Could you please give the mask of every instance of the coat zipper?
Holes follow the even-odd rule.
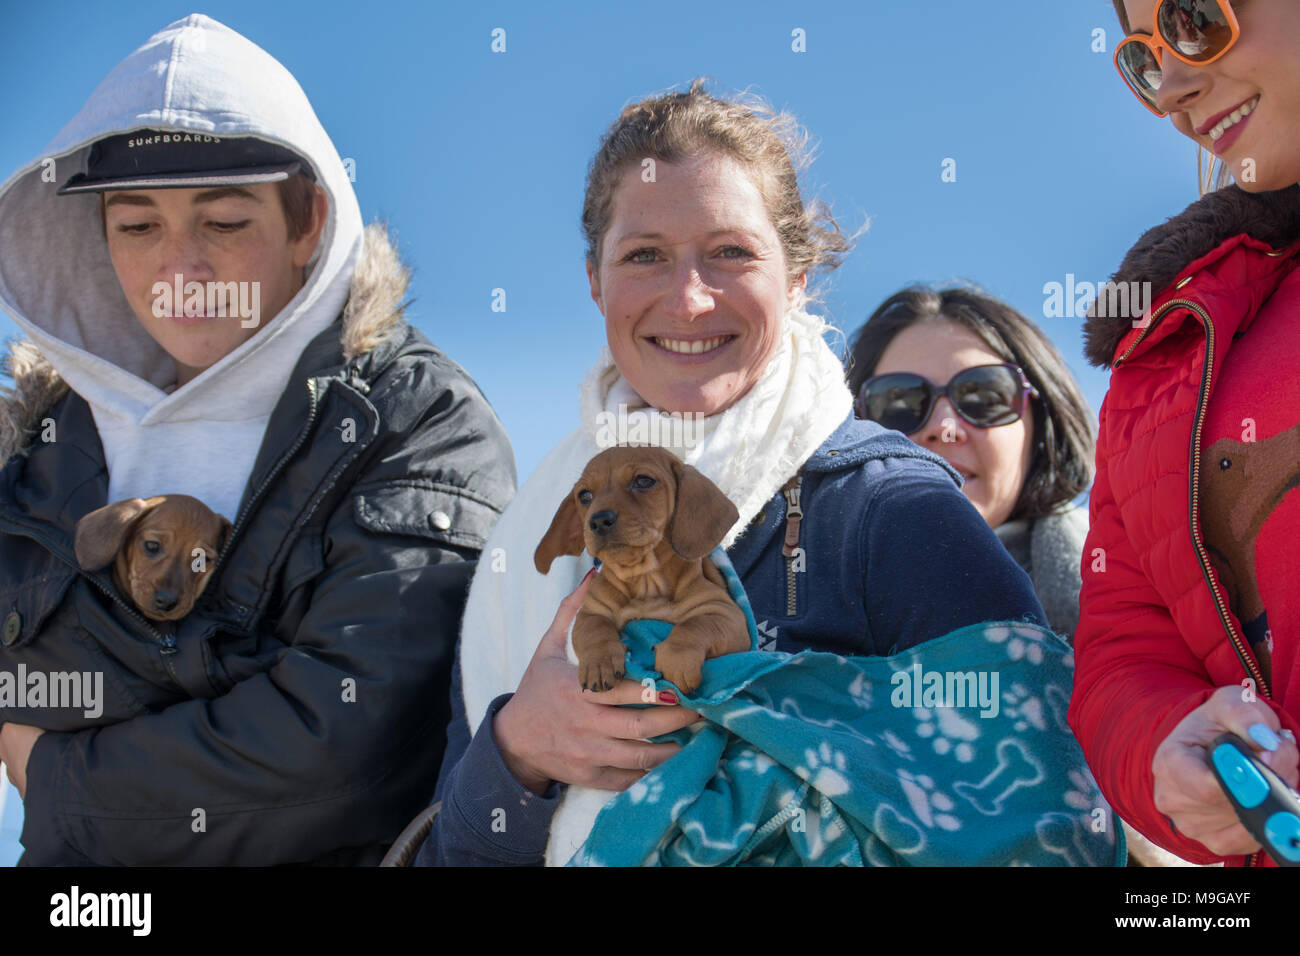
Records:
[[[1146,329],[1115,364],[1117,366],[1128,357],[1160,319],[1175,307],[1186,307],[1200,318],[1206,331],[1207,344],[1193,429],[1189,507],[1189,522],[1193,542],[1204,577],[1211,590],[1221,622],[1242,665],[1262,696],[1269,697],[1271,693],[1267,683],[1253,658],[1247,651],[1243,640],[1233,627],[1224,598],[1212,573],[1206,550],[1199,531],[1199,486],[1202,430],[1208,406],[1209,381],[1213,366],[1215,345],[1215,330],[1208,314],[1198,303],[1187,299],[1174,299],[1164,304],[1152,318]],[[1261,851],[1256,851],[1248,857],[1246,866],[1257,866]]]
[[[795,616],[797,608],[797,581],[795,567],[796,554],[799,548],[800,525],[803,514],[800,502],[802,479],[801,474],[795,474],[781,490],[787,504],[785,536],[782,551],[786,561],[787,583],[787,597],[786,616]]]
[[[248,520],[249,516],[270,486],[289,461],[302,447],[311,433],[318,413],[319,396],[315,378],[308,378],[307,383],[309,394],[309,409],[307,422],[292,446],[277,461],[265,480],[254,492],[238,515],[230,533],[213,569],[213,575],[220,569]]]
[[[181,684],[170,658],[178,652],[174,633],[161,631],[122,598],[113,588],[109,588],[74,563],[68,562],[45,536],[4,521],[12,529],[36,541],[91,583],[116,604],[159,644],[165,665],[173,680]],[[309,411],[307,422],[292,447],[276,463],[266,480],[255,492],[241,512],[213,569],[214,573],[222,564],[256,504],[287,463],[305,443],[311,432],[318,412],[319,397],[315,379],[308,379]]]

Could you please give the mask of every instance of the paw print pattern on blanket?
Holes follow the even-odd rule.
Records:
[[[975,752],[972,743],[980,736],[976,721],[962,717],[957,710],[944,708],[936,710],[918,707],[914,709],[918,722],[915,733],[922,738],[931,739],[934,752],[942,757],[951,753],[960,763],[968,763],[974,758]]]
[[[647,860],[672,865],[796,864],[815,865],[1002,865],[1123,864],[1115,827],[1093,829],[1092,813],[1104,805],[1065,720],[1072,676],[1063,662],[1069,648],[1057,635],[1017,621],[973,626],[886,658],[850,658],[807,652],[783,656],[778,652],[727,655],[712,662],[711,684],[694,704],[705,716],[671,766],[609,801],[592,825],[587,844],[572,862],[635,865]],[[888,688],[901,665],[928,673],[997,673],[996,707],[894,706]],[[651,672],[653,644],[664,635],[629,625],[626,636],[637,677]]]
[[[1030,726],[1039,731],[1045,731],[1047,727],[1042,699],[1031,694],[1030,690],[1022,684],[1014,683],[1002,694],[1003,710],[1007,717],[1014,721],[1013,728],[1019,732],[1025,732]]]
[[[956,808],[954,799],[937,789],[933,778],[924,774],[915,774],[899,767],[898,778],[911,809],[914,818],[902,813],[893,805],[886,803],[878,805],[872,819],[873,834],[865,846],[865,861],[875,866],[893,866],[900,862],[899,858],[913,856],[925,850],[929,845],[926,829],[953,832],[961,829],[961,822],[953,812]]]
[[[848,694],[865,712],[872,708],[872,690],[871,683],[864,674],[859,673],[848,687]]]
[[[1044,693],[1046,699],[1057,729],[1072,736],[1074,731],[1069,727],[1067,717],[1070,698],[1070,690],[1054,684],[1048,684]]]
[[[662,797],[664,788],[664,783],[661,777],[656,776],[639,780],[628,789],[628,796],[631,801],[638,804],[644,802],[651,804],[657,803]]]
[[[805,750],[805,766],[799,769],[799,775],[810,782],[814,788],[829,797],[841,796],[850,790],[849,782],[846,776],[848,772],[847,761],[844,754],[832,749],[828,743],[823,741],[818,748]]]
[[[746,748],[737,755],[733,767],[739,772],[751,772],[756,776],[761,776],[767,773],[772,767],[776,766],[775,760],[766,753],[759,752],[751,748]]]
[[[898,772],[901,785],[915,816],[925,827],[932,828],[936,827],[946,831],[955,831],[961,828],[961,821],[952,813],[955,809],[955,803],[951,797],[936,788],[933,778],[924,774],[913,774],[901,768]]]
[[[1067,777],[1072,787],[1064,794],[1064,802],[1069,806],[1088,814],[1098,805],[1099,792],[1095,782],[1087,774],[1075,769],[1069,771]]]
[[[1024,658],[1036,665],[1043,661],[1043,648],[1039,641],[1040,635],[1037,631],[1012,627],[995,627],[986,629],[986,636],[992,643],[1006,643],[1008,657],[1013,661],[1018,661]]]
[[[844,818],[825,794],[818,794],[812,804],[805,802],[802,827],[802,833],[792,834],[796,839],[801,838],[806,846],[804,851],[810,861],[819,861],[829,854],[834,854],[837,846],[844,837],[849,834],[849,828]],[[854,853],[854,861],[860,866],[861,857]],[[793,828],[793,819],[789,825]]]

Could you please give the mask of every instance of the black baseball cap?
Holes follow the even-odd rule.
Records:
[[[298,171],[314,180],[310,165],[297,155],[284,147],[251,137],[226,137],[181,130],[157,130],[143,129],[102,139],[91,145],[85,172],[73,175],[58,191],[58,195],[133,189],[192,188],[231,186],[281,181]]]

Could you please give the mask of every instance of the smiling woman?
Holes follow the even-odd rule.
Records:
[[[638,167],[627,170],[612,203],[610,233],[597,268],[587,265],[592,297],[606,319],[606,336],[615,362],[638,394],[663,411],[714,415],[726,409],[755,384],[774,354],[783,316],[793,304],[801,283],[790,285],[780,241],[766,214],[759,189],[734,160],[724,156],[707,156],[680,163],[659,163],[654,184],[643,184]]]
[[[973,289],[914,286],[895,293],[878,306],[854,338],[848,375],[857,414],[907,434],[911,440],[945,458],[962,476],[964,493],[1032,581],[1052,629],[1069,640],[1077,624],[1081,556],[1087,528],[1086,510],[1072,503],[1091,481],[1094,434],[1091,411],[1060,353],[1036,325],[1009,305]]]
[[[958,475],[944,460],[876,424],[855,420],[839,362],[823,338],[828,325],[807,311],[809,272],[834,266],[849,244],[823,209],[799,195],[796,124],[760,105],[715,98],[697,81],[690,89],[630,104],[609,128],[589,169],[583,216],[591,297],[605,318],[606,346],[581,389],[580,424],[535,471],[496,527],[487,547],[507,556],[532,553],[546,534],[556,503],[598,453],[609,423],[697,413],[690,439],[667,449],[709,479],[736,508],[721,544],[764,636],[763,650],[732,656],[784,670],[804,650],[830,668],[903,655],[929,661],[937,646],[971,654],[984,640],[980,622],[1006,621],[1035,646],[1029,654],[1016,638],[1018,663],[1060,661],[1065,646],[1041,629],[1045,619],[1028,580],[960,491]],[[582,850],[597,817],[627,826],[622,810],[683,786],[696,809],[708,802],[668,761],[689,746],[661,738],[697,720],[684,687],[660,681],[655,692],[624,675],[611,690],[585,693],[565,648],[570,623],[591,584],[591,557],[556,556],[545,574],[525,560],[479,566],[471,586],[452,701],[455,715],[433,810],[413,830],[421,864],[562,864],[607,859],[599,840]],[[1016,810],[992,808],[993,823],[944,817],[949,834],[865,823],[836,858],[849,863],[1062,861],[1040,847],[1036,826],[1075,825],[1060,796],[1087,776],[1076,745],[1063,734],[1050,747],[1067,762],[1039,775],[1047,783]],[[993,725],[975,732],[982,745],[932,743],[930,713],[919,707],[863,715],[865,675],[830,695],[830,706],[853,709],[865,735],[887,734],[857,767],[823,735],[786,764],[848,806],[876,782],[944,779],[959,769],[976,779],[997,766]],[[694,853],[683,831],[629,833],[637,862],[826,862],[823,843],[807,847],[800,828],[775,833],[802,848],[785,855],[742,845],[763,820],[748,816],[717,831],[732,853]],[[808,676],[753,709],[785,718],[815,704],[824,686]],[[1089,863],[1109,863],[1115,855],[1113,836],[1081,836]],[[1014,678],[1046,692],[1044,671]],[[1007,629],[991,657],[1008,658]],[[726,776],[715,754],[706,769]],[[655,704],[630,714],[621,704]],[[752,749],[735,767],[756,764]],[[965,629],[954,641],[932,640]]]
[[[1150,840],[1194,862],[1268,863],[1259,842],[1245,829],[1204,760],[1206,749],[1225,731],[1241,736],[1293,788],[1300,779],[1295,735],[1300,731],[1300,597],[1295,542],[1300,535],[1297,454],[1300,431],[1300,338],[1295,334],[1300,294],[1300,4],[1288,0],[1114,0],[1130,40],[1116,51],[1121,74],[1142,102],[1182,134],[1222,159],[1236,180],[1142,237],[1124,260],[1115,278],[1157,289],[1142,323],[1097,311],[1086,321],[1087,358],[1114,371],[1101,413],[1089,532],[1076,643],[1078,671],[1069,717],[1103,789],[1121,815]]]
[[[1296,82],[1294,63],[1300,34],[1300,6],[1283,0],[1114,0],[1114,5],[1128,38],[1115,49],[1116,66],[1137,97],[1155,114],[1170,117],[1176,129],[1223,162],[1224,170],[1253,191],[1277,190],[1300,182],[1300,83]]]
[[[851,245],[820,203],[802,203],[796,172],[807,163],[792,116],[776,115],[759,101],[718,104],[702,127],[691,122],[690,111],[697,103],[666,100],[652,107],[639,105],[641,121],[660,123],[652,143],[636,137],[633,128],[616,126],[589,171],[583,218],[592,299],[605,317],[607,340],[615,362],[638,394],[661,411],[715,414],[726,409],[756,383],[774,354],[784,314],[806,302],[809,271],[834,268]],[[755,116],[765,118],[766,127],[754,126]]]

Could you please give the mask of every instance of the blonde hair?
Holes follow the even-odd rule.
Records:
[[[1197,169],[1199,194],[1203,196],[1231,184],[1233,180],[1228,164],[1198,144],[1197,149]]]
[[[610,222],[614,192],[628,168],[641,165],[646,158],[672,163],[715,152],[729,157],[751,172],[764,201],[768,216],[781,241],[791,283],[814,269],[835,269],[852,246],[853,239],[843,234],[827,207],[817,199],[805,204],[799,189],[798,173],[812,163],[807,134],[790,113],[779,113],[755,94],[741,94],[732,100],[717,98],[704,91],[704,78],[696,78],[688,91],[655,96],[625,107],[604,136],[588,170],[582,216],[587,261],[595,271],[599,267],[603,240]]]

